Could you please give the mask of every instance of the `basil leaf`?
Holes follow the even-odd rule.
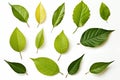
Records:
[[[13,15],[19,20],[26,23],[28,26],[29,28],[29,25],[27,21],[28,21],[29,15],[28,11],[22,6],[20,5],[12,5],[9,3],[12,9]]]
[[[52,22],[53,28],[60,24],[63,19],[65,12],[65,3],[64,3],[58,7],[55,11],[52,18]]]
[[[72,33],[75,33],[76,32],[78,28],[84,26],[84,25],[88,20],[90,16],[90,11],[87,5],[82,1],[74,8],[73,15],[73,20],[74,22],[77,26],[76,30]]]
[[[21,31],[16,27],[14,31],[12,33],[10,37],[10,45],[12,48],[14,50],[18,52],[20,52],[21,59],[22,58],[21,54],[21,50],[22,52],[24,50],[26,45],[26,41],[25,37]]]
[[[107,40],[110,33],[114,31],[115,30],[107,30],[99,28],[91,28],[87,30],[83,33],[80,41],[82,45],[90,47],[97,47],[101,45]]]
[[[22,74],[26,73],[26,69],[24,65],[20,63],[12,62],[6,61],[5,59],[6,64],[7,62],[9,66],[17,73]]]
[[[56,38],[54,42],[54,47],[58,53],[63,54],[67,52],[69,48],[69,39],[68,41],[66,34],[65,36],[64,31],[62,31]],[[61,56],[60,54],[60,57],[57,59],[59,60]]]
[[[81,62],[84,56],[84,53],[82,56],[71,63],[68,68],[68,74],[72,75],[77,73],[79,69]],[[68,76],[67,74],[66,77]]]
[[[40,23],[41,25],[46,19],[46,12],[44,7],[41,2],[40,4],[39,2],[39,4],[36,9],[35,14],[36,19],[38,23],[38,24],[37,28],[38,27]]]
[[[43,29],[37,34],[35,42],[37,50],[38,53],[38,49],[43,45],[44,41],[44,30]]]
[[[100,8],[100,15],[102,19],[107,21],[110,15],[110,11],[106,4],[105,5],[102,1]]]
[[[97,62],[93,64],[90,68],[90,72],[96,74],[100,73],[106,69],[113,61],[109,62]]]
[[[31,58],[33,61],[38,71],[43,74],[48,76],[52,76],[58,74],[60,72],[59,69],[58,65],[52,60],[48,58],[44,57],[40,57],[38,58],[34,58],[36,59]]]

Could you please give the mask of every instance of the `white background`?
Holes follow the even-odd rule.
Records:
[[[76,26],[73,22],[72,17],[73,10],[76,5],[81,1],[79,0],[2,0],[0,3],[0,55],[0,80],[119,80],[120,78],[119,74],[120,72],[120,20],[120,11],[119,9],[120,5],[120,1],[118,0],[84,0],[84,1],[89,7],[91,15],[90,18],[86,24],[82,27],[78,29],[78,31],[74,34],[71,33],[75,30]],[[104,45],[97,48],[91,48],[76,44],[79,43],[82,33],[86,30],[94,27],[102,28],[110,30],[115,30],[110,36],[108,40]],[[38,72],[34,64],[30,59],[31,58],[36,58],[39,57],[48,57],[52,59],[59,65],[60,69],[61,72],[64,73],[64,76],[60,74],[51,77],[47,76],[44,75]],[[27,41],[27,45],[25,50],[22,53],[23,59],[21,60],[18,52],[14,51],[10,46],[9,43],[9,39],[11,34],[16,27],[18,27],[25,36]],[[62,56],[59,62],[57,60],[58,56],[59,58],[59,53],[56,52],[54,48],[54,40],[55,38],[63,29],[68,38],[70,43],[70,48],[68,52]],[[28,10],[29,14],[29,18],[28,23],[30,24],[30,28],[28,28],[26,24],[21,22],[14,17],[12,13],[11,8],[8,3],[8,2],[12,4],[19,4],[23,6]],[[52,16],[57,7],[61,5],[64,1],[65,3],[65,9],[66,7],[64,19],[58,27],[54,28],[53,32],[51,34],[52,26]],[[90,73],[86,75],[84,74],[89,71],[90,66],[95,62],[108,62],[113,60],[115,60],[104,73],[96,75]],[[86,54],[85,55],[82,61],[81,67],[79,71],[76,75],[72,75],[74,76],[69,75],[68,78],[64,78],[67,73],[67,68],[70,63],[74,60],[80,57],[82,54]],[[46,10],[47,16],[45,23],[41,24],[38,29],[37,27],[37,23],[35,19],[35,10],[38,5],[40,1],[41,1]],[[26,66],[28,75],[21,75],[14,72],[4,60],[6,60],[14,62],[19,62],[25,65]],[[36,52],[35,42],[35,38],[37,34],[42,28],[44,28],[45,34],[45,42],[44,46],[40,49],[38,55]],[[100,15],[99,14],[99,9],[101,2],[103,2],[110,8],[111,14],[111,15],[108,20],[108,23],[101,19]]]

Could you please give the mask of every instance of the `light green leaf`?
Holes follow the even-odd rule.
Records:
[[[107,30],[99,28],[91,28],[87,30],[83,33],[80,41],[82,45],[90,47],[97,47],[103,44],[108,38],[110,33],[114,31],[115,30]]]
[[[40,23],[41,25],[46,19],[46,12],[44,7],[41,2],[40,4],[39,2],[39,4],[36,9],[35,14],[36,19],[38,23],[38,27]]]
[[[101,18],[107,21],[110,15],[110,11],[108,7],[106,6],[107,5],[102,2],[100,8],[100,14]]]
[[[74,8],[73,15],[73,20],[74,22],[77,26],[76,30],[72,33],[75,33],[76,32],[78,28],[84,26],[84,25],[88,20],[90,16],[90,11],[87,5],[82,1]]]
[[[14,31],[12,33],[10,37],[10,45],[12,48],[13,49],[18,52],[20,52],[20,56],[21,55],[21,51],[23,51],[24,50],[26,45],[26,41],[25,37],[21,31],[16,27]],[[22,56],[21,57],[22,59]]]
[[[23,22],[27,23],[27,24],[29,28],[29,25],[27,21],[28,21],[29,15],[28,11],[22,6],[20,5],[12,5],[9,3],[12,9],[13,15],[19,20]]]
[[[60,73],[58,65],[52,60],[48,58],[44,57],[38,57],[40,58],[36,58],[34,59],[32,58],[33,61],[38,71],[43,74],[48,76],[52,76],[57,74]]]
[[[98,62],[93,64],[90,68],[90,72],[96,74],[103,72],[113,61],[109,62]]]
[[[77,73],[80,67],[81,62],[84,56],[84,53],[82,56],[71,63],[68,68],[68,74],[72,75]],[[67,78],[67,75],[66,76]]]
[[[58,7],[54,13],[52,18],[52,22],[53,28],[60,24],[64,16],[65,12],[65,3],[64,3]]]
[[[37,50],[38,49],[43,45],[44,41],[44,30],[43,29],[37,34],[35,42],[36,46]]]
[[[63,54],[67,52],[69,48],[69,41],[64,33],[64,31],[62,31],[56,38],[54,42],[54,47],[58,53]],[[59,56],[59,58],[58,61],[60,58]],[[61,56],[61,55],[60,54],[60,56]]]
[[[7,62],[11,68],[17,73],[22,74],[26,73],[26,69],[24,65],[20,63],[12,62],[6,61],[5,59],[6,64]]]

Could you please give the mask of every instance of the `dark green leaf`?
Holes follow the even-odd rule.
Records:
[[[99,28],[91,28],[87,30],[83,33],[83,34],[80,41],[82,45],[83,44],[85,46],[92,47],[96,47],[101,45],[102,44],[107,40],[110,33],[114,31],[112,30],[107,30]]]
[[[108,19],[110,15],[110,11],[108,7],[102,2],[100,8],[100,17],[101,15],[102,19],[107,20],[108,20]]]
[[[22,74],[26,73],[26,69],[24,65],[20,63],[12,62],[7,61],[5,59],[5,62],[7,62],[12,69],[17,73]]]
[[[32,59],[38,71],[45,75],[50,76],[56,75],[56,74],[60,72],[59,69],[58,65],[52,60],[48,58],[44,57],[40,57],[40,58],[33,59],[32,57]]]
[[[60,25],[60,23],[62,20],[64,16],[65,12],[65,3],[61,4],[63,5],[60,5],[54,13],[52,19],[52,23],[53,27],[56,27],[59,23]]]
[[[90,68],[90,72],[96,74],[100,73],[106,69],[113,61],[109,62],[98,62],[93,64]]]
[[[68,73],[72,75],[78,72],[80,64],[84,55],[84,53],[82,56],[71,63],[68,68]]]
[[[87,5],[82,1],[74,8],[73,15],[73,20],[74,22],[77,26],[76,30],[73,32],[77,32],[75,31],[80,27],[84,26],[84,25],[88,20],[90,16],[90,11]]]

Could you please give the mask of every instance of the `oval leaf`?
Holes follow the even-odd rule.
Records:
[[[41,47],[43,45],[44,41],[44,30],[43,29],[37,34],[35,42],[36,46],[37,49]]]
[[[108,20],[108,19],[110,15],[110,11],[108,7],[106,6],[107,5],[102,2],[100,8],[100,15],[102,19],[107,20]]]
[[[40,58],[33,59],[32,57],[32,59],[38,71],[45,75],[50,76],[56,75],[56,74],[60,72],[59,69],[58,65],[52,60],[48,58],[44,57],[40,57]]]
[[[44,7],[43,7],[42,3],[39,3],[39,4],[36,9],[35,16],[38,23],[38,24],[42,24],[46,19],[46,12]]]
[[[12,9],[13,15],[19,20],[23,22],[27,23],[28,27],[29,27],[28,23],[27,22],[29,17],[29,13],[28,12],[23,6],[19,5],[11,5],[10,3],[10,5]]]
[[[83,33],[83,34],[80,41],[82,45],[90,47],[96,47],[101,45],[107,40],[110,33],[114,31],[112,30],[107,30],[99,28],[91,28],[87,30]]]
[[[82,56],[71,63],[68,68],[68,74],[71,74],[72,75],[77,73],[79,69],[80,64],[84,55],[84,53]],[[66,75],[66,77],[67,77],[67,76]]]
[[[60,5],[54,13],[52,19],[52,23],[53,27],[55,27],[59,24],[60,24],[64,16],[65,12],[65,3],[61,4],[63,5]]]
[[[83,26],[88,20],[90,16],[90,11],[87,5],[82,1],[74,8],[73,15],[73,19],[74,23],[78,26],[77,27],[76,29],[73,33],[77,31],[78,28]]]
[[[93,64],[90,68],[90,72],[96,74],[100,73],[106,69],[113,61],[109,62],[98,62]]]
[[[7,62],[11,68],[17,73],[22,74],[26,73],[26,69],[24,65],[20,63],[12,62],[6,61],[5,59],[6,64]]]
[[[25,37],[21,31],[17,28],[15,28],[15,29],[12,33],[10,37],[10,45],[12,48],[13,49],[16,51],[21,53],[21,51],[25,49],[26,44],[26,40]],[[21,56],[21,58],[22,58],[22,57]]]
[[[62,54],[68,51],[69,46],[69,42],[65,34],[64,35],[64,31],[62,31],[56,38],[54,42],[54,47],[58,53],[59,52],[61,54]]]

